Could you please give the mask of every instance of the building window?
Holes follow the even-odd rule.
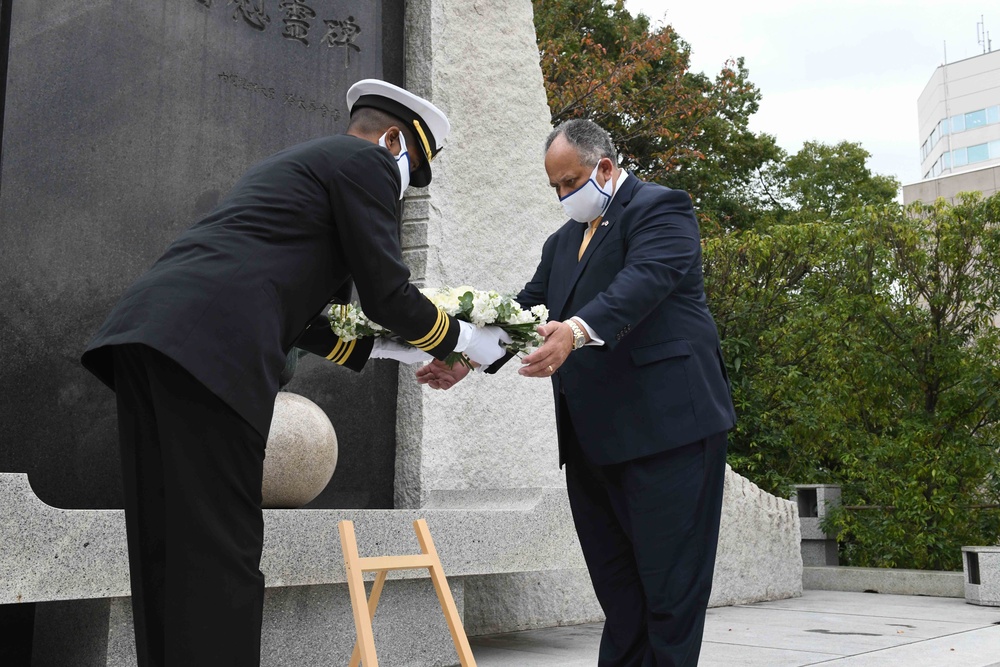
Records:
[[[945,152],[942,156],[942,161],[943,169],[951,169],[951,152]]]
[[[967,159],[970,164],[985,161],[989,159],[989,146],[986,142],[978,145],[967,147]]]
[[[1000,123],[1000,105],[995,105],[987,108],[961,114],[940,121],[924,142],[921,148],[921,162],[930,155],[937,143],[947,135],[977,128],[984,125]]]
[[[965,127],[967,130],[976,128],[987,124],[987,115],[985,109],[975,111],[966,113],[965,116]]]
[[[968,157],[966,148],[960,148],[953,151],[953,164],[957,167],[964,166],[968,164]]]
[[[992,159],[1000,159],[1000,140],[996,140],[989,143],[989,154]]]

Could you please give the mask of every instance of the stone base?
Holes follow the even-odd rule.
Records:
[[[718,552],[709,607],[715,607],[802,596],[802,560],[800,550],[801,535],[796,504],[767,493],[748,480],[735,473],[727,465]]]
[[[265,543],[261,567],[267,583],[262,664],[300,667],[346,663],[353,643],[353,623],[336,523],[344,519],[355,522],[362,556],[418,553],[412,521],[426,519],[459,607],[468,609],[467,632],[481,634],[598,621],[601,617],[582,558],[564,488],[434,491],[420,510],[265,510]],[[35,603],[36,665],[100,667],[135,665],[123,512],[119,510],[60,510],[40,503],[22,474],[0,474],[0,506],[8,509],[13,520],[0,523],[0,605]],[[802,576],[798,516],[794,503],[771,496],[729,470],[726,474],[724,507],[711,607],[800,596]],[[376,639],[382,664],[432,666],[454,664],[456,655],[435,595],[425,572],[409,571],[388,583],[376,621]]]
[[[807,539],[803,538],[801,544],[802,561],[804,566],[839,566],[839,551],[837,542],[833,539]],[[803,534],[805,534],[805,528],[803,525]],[[805,524],[805,518],[801,521]]]
[[[870,592],[900,595],[921,595],[939,597],[964,597],[962,573],[956,572],[879,568],[842,567],[805,567],[803,573],[803,585],[805,589],[851,592]]]
[[[347,585],[340,584],[269,589],[266,594],[262,638],[262,667],[327,667],[331,665],[347,665],[356,639],[356,634]],[[458,660],[442,610],[430,579],[390,580],[385,585],[373,624],[375,643],[379,663],[385,665],[409,665],[436,666],[457,664]],[[463,582],[457,577],[448,581],[459,613],[463,613],[464,603]]]
[[[355,629],[348,590],[345,584],[267,589],[265,595],[261,656],[261,667],[324,667],[347,664],[355,642]],[[32,667],[136,667],[136,658],[130,598],[107,598],[96,600],[37,603]],[[373,626],[379,664],[437,666],[457,664],[457,656],[433,586],[429,579],[388,580],[383,592]],[[449,582],[458,609],[462,614],[464,603],[463,582],[459,579]]]
[[[111,631],[112,617],[121,616],[116,608],[121,606],[121,597],[89,600],[41,602],[35,604],[35,619],[31,667],[62,667],[70,663],[77,667],[103,667],[109,664]],[[135,664],[134,640],[130,644],[131,664]],[[128,631],[132,630],[130,611],[128,617]]]
[[[465,626],[468,635],[485,635],[541,628],[604,621],[604,616],[594,593],[587,570],[583,567],[565,570],[526,572],[507,574],[469,577],[464,578],[465,594]]]
[[[1000,607],[1000,546],[975,546],[973,547],[963,547],[964,589],[964,598],[971,604]]]

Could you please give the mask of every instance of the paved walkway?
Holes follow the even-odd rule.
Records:
[[[817,664],[832,667],[1000,667],[1000,608],[969,605],[963,599],[820,591],[809,591],[800,598],[709,610],[700,667],[795,667]],[[479,667],[595,667],[601,624],[564,627],[470,638]]]

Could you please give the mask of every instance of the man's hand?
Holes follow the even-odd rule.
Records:
[[[522,359],[522,367],[518,372],[522,375],[528,377],[551,377],[564,362],[573,348],[573,334],[569,325],[563,322],[550,322],[535,330],[545,338],[545,343],[537,350]]]
[[[470,371],[469,367],[460,363],[455,363],[451,369],[442,361],[436,359],[430,363],[416,370],[416,378],[418,383],[427,385],[433,389],[449,389],[463,379]]]

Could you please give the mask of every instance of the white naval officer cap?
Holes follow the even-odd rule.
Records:
[[[450,124],[444,113],[429,101],[417,96],[402,88],[378,79],[365,79],[352,84],[347,93],[347,105],[351,114],[357,108],[367,107],[381,110],[397,118],[410,128],[417,139],[418,148],[424,157],[420,167],[411,174],[410,183],[417,187],[426,187],[430,182],[432,177],[430,164],[443,148],[450,131]]]

